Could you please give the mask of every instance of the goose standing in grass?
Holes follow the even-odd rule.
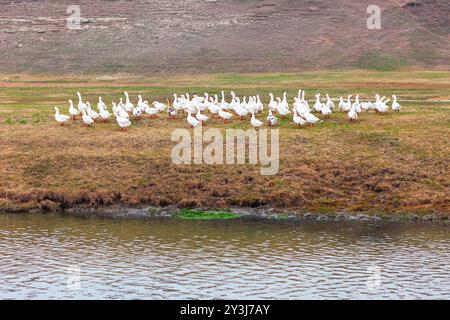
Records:
[[[174,106],[170,104],[170,100],[168,98],[167,100],[168,107],[167,111],[170,119],[174,119],[175,118],[177,114],[177,110]]]
[[[157,108],[152,106],[152,107],[149,106],[147,101],[145,102],[146,106],[144,110],[144,112],[150,115],[150,118],[156,118],[156,116],[158,113],[159,112]]]
[[[218,116],[224,120],[224,125],[227,121],[227,120],[231,119],[233,115],[234,114],[224,111],[219,107],[218,114]]]
[[[332,113],[331,108],[328,107],[327,104],[323,104],[321,110],[321,114],[324,116],[329,118],[330,117]]]
[[[102,97],[100,95],[99,100],[97,106],[98,110],[100,111],[102,109],[107,110],[107,105],[102,101]]]
[[[319,93],[315,95],[316,99],[316,101],[313,107],[314,111],[317,112],[321,112],[322,108],[322,104],[320,98],[320,93]]]
[[[361,105],[361,109],[365,111],[366,112],[367,112],[374,109],[375,104],[371,103],[373,102],[368,101],[366,102],[362,102]]]
[[[211,116],[213,119],[215,115],[218,115],[219,109],[223,108],[221,107],[222,103],[220,104],[216,103],[216,101],[214,102],[209,104],[208,107],[209,110],[211,114]]]
[[[327,102],[326,101],[326,106],[331,110],[333,110],[335,107],[335,105],[331,98],[330,98],[328,94],[326,94]]]
[[[124,117],[121,117],[119,114],[115,113],[116,120],[122,131],[127,131],[127,128],[131,126],[131,122],[128,118]]]
[[[100,116],[100,118],[105,122],[107,122],[109,119],[111,115],[109,111],[107,110],[102,106],[101,105],[99,110]]]
[[[141,110],[141,111],[144,110],[145,107],[142,96],[140,95],[138,95],[138,99],[137,106],[135,106]]]
[[[85,112],[87,111],[87,107],[86,102],[85,104],[82,100],[81,93],[79,92],[77,92],[79,102],[78,103],[78,108],[80,112],[85,111]]]
[[[252,113],[251,121],[250,121],[252,126],[255,128],[257,128],[263,125],[263,122],[257,119],[256,119],[254,110]]]
[[[129,98],[128,92],[125,91],[124,94],[126,98],[125,105],[125,111],[130,112],[132,112],[134,108],[134,106],[131,102]]]
[[[196,127],[200,122],[200,121],[196,119],[196,118],[192,116],[190,111],[188,111],[187,120],[188,123],[191,127],[192,128]]]
[[[299,126],[299,127],[302,126],[306,125],[308,122],[299,115],[298,114],[296,109],[294,107],[293,111],[294,115],[293,116],[293,122]]]
[[[312,114],[313,113],[307,112],[305,112],[301,115],[304,116],[306,120],[309,124],[313,126],[317,123],[321,123],[323,121]]]
[[[120,109],[120,107],[114,102],[112,102],[112,109],[113,113],[118,113]]]
[[[73,121],[74,120],[75,120],[78,115],[80,114],[80,110],[78,110],[78,109],[74,107],[73,102],[71,99],[68,100],[69,104],[69,113],[71,116]]]
[[[397,98],[396,95],[392,95],[393,102],[392,103],[391,109],[395,112],[399,112],[401,108],[401,105],[397,102]]]
[[[270,126],[275,126],[277,123],[277,118],[272,114],[272,110],[269,109],[267,119],[269,127]]]
[[[359,95],[356,95],[355,100],[355,101],[352,105],[357,113],[359,113],[363,110],[361,110],[361,106],[359,100]]]
[[[348,95],[347,100],[342,106],[342,110],[343,112],[347,112],[351,109],[352,105],[351,100],[352,95]]]
[[[281,117],[284,118],[290,113],[289,107],[284,104],[278,96],[277,98],[278,103],[277,108],[277,110]]]
[[[141,108],[137,107],[134,108],[132,113],[134,118],[136,119],[140,119],[142,115],[142,111]]]
[[[224,110],[228,110],[229,106],[229,103],[225,101],[225,97],[223,89],[221,92],[221,97],[220,108],[222,108]]]
[[[87,114],[95,121],[100,116],[96,111],[92,110],[91,106],[89,102],[86,102],[87,106]]]
[[[238,103],[235,107],[234,110],[238,116],[239,116],[242,121],[244,117],[247,116],[248,112],[248,111],[244,106],[243,108],[243,104],[239,103],[239,97],[236,97],[236,99]]]
[[[119,105],[118,103],[119,108],[126,110],[125,109],[125,105],[123,103],[123,98],[121,97],[119,101]]]
[[[344,100],[342,96],[340,96],[340,101],[338,105],[338,109],[339,111],[343,111],[345,106],[345,104]]]
[[[358,113],[356,111],[354,106],[352,106],[349,111],[347,115],[349,120],[352,121],[356,121],[358,117]]]
[[[183,102],[180,101],[180,98],[178,98],[176,93],[174,93],[173,96],[174,96],[174,100],[172,104],[172,106],[176,111],[180,111],[183,110]]]
[[[383,97],[379,102],[377,105],[377,111],[380,113],[387,113],[389,108],[390,107],[386,104],[391,100],[382,101],[386,98]]]
[[[270,99],[270,101],[268,105],[268,110],[273,111],[271,112],[276,112],[278,108],[278,103],[276,102],[272,93],[269,93]]]
[[[64,126],[65,123],[70,120],[70,116],[64,115],[59,113],[59,109],[58,107],[54,107],[55,111],[55,116],[54,116],[56,121],[62,126]]]
[[[85,126],[89,126],[93,124],[94,122],[94,120],[84,111],[82,111],[82,119]]]
[[[164,112],[167,108],[168,107],[164,104],[158,101],[154,101],[153,103],[152,101],[152,106],[158,109],[158,112]]]
[[[309,112],[309,104],[307,100],[305,100],[305,91],[302,91],[302,95],[301,100],[300,102],[305,105]]]
[[[289,107],[287,100],[287,93],[285,92],[283,92],[283,98],[278,104],[278,112],[282,115],[286,116],[289,112],[290,114]],[[282,112],[279,111],[282,110]]]
[[[209,118],[209,117],[203,114],[202,115],[200,109],[197,109],[197,112],[195,118],[203,123],[207,121]]]

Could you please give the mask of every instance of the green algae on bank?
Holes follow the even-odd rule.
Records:
[[[215,220],[234,219],[239,218],[239,215],[234,213],[221,211],[209,211],[193,210],[189,210],[183,209],[185,210],[180,210],[180,211],[175,217],[180,219],[187,220]]]

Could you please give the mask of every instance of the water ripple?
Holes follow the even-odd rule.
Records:
[[[0,215],[0,298],[55,299],[174,299],[371,299],[375,298],[388,299],[447,299],[450,294],[450,239],[448,226],[399,223],[343,223],[266,224],[258,222],[232,221],[220,222],[160,221],[123,221],[100,219],[80,219],[55,215],[5,215]]]

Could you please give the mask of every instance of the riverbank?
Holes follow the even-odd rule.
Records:
[[[161,78],[116,77],[112,78],[90,78],[8,77],[9,87],[0,87],[0,211],[18,212],[29,211],[69,211],[80,207],[172,207],[180,209],[198,208],[220,210],[231,208],[269,208],[279,212],[296,212],[313,215],[332,215],[336,212],[345,212],[350,215],[379,213],[392,216],[445,217],[450,216],[448,171],[450,150],[446,141],[450,140],[448,125],[450,110],[450,72],[384,72],[346,71],[328,73],[229,75],[185,76]],[[349,123],[344,113],[336,113],[314,128],[298,128],[289,119],[280,121],[280,167],[277,175],[261,176],[259,165],[174,165],[171,160],[171,151],[175,143],[169,139],[174,128],[190,129],[183,116],[170,122],[166,115],[134,122],[128,133],[121,132],[115,122],[95,124],[92,128],[84,128],[78,120],[62,128],[53,121],[53,106],[58,106],[67,113],[67,99],[76,99],[75,91],[81,91],[86,100],[95,105],[100,95],[109,105],[127,90],[134,101],[139,93],[149,100],[165,101],[173,93],[218,93],[222,90],[233,90],[241,96],[259,93],[267,105],[269,91],[280,97],[285,89],[292,100],[299,88],[304,89],[311,103],[316,92],[329,93],[333,98],[359,93],[363,100],[372,99],[375,93],[388,96],[396,93],[402,105],[402,112],[383,115],[363,113],[356,123]],[[207,122],[207,128],[228,129],[249,129],[249,120],[242,121],[235,119],[226,125],[216,119]],[[265,119],[265,113],[257,118]]]
[[[341,221],[366,222],[385,221],[408,222],[425,222],[442,223],[446,225],[450,225],[450,217],[446,214],[426,214],[396,213],[392,214],[370,212],[358,213],[339,212],[329,213],[325,213],[294,211],[287,211],[275,210],[271,208],[252,208],[234,207],[223,210],[208,210],[199,208],[195,209],[180,209],[174,206],[162,207],[146,206],[134,207],[116,206],[118,205],[94,207],[87,205],[79,205],[68,209],[62,210],[50,211],[46,209],[31,209],[27,211],[0,211],[0,214],[57,214],[85,218],[99,218],[133,220],[149,220],[158,219],[207,221],[246,220],[268,222],[281,222],[291,223],[311,221],[320,221],[337,222]]]

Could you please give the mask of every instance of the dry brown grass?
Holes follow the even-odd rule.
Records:
[[[173,128],[188,128],[183,116],[170,122],[165,114],[156,119],[146,119],[134,124],[128,132],[121,132],[115,123],[97,124],[91,128],[83,128],[78,120],[64,127],[56,126],[51,114],[52,98],[59,104],[70,97],[74,98],[75,88],[70,96],[49,83],[47,88],[31,92],[13,91],[3,88],[1,92],[3,101],[14,101],[1,104],[0,117],[0,210],[15,210],[67,208],[79,204],[105,205],[114,204],[138,205],[147,204],[162,206],[221,208],[232,206],[268,206],[280,209],[296,209],[315,212],[397,212],[449,214],[449,113],[449,103],[403,103],[402,112],[388,115],[362,114],[358,123],[349,124],[344,115],[335,113],[331,118],[315,128],[297,128],[289,121],[280,124],[280,172],[274,176],[260,176],[259,166],[247,165],[175,165],[171,163],[170,152],[175,143],[169,140]],[[427,84],[430,91],[423,93],[421,84],[410,85],[406,88],[386,86],[385,91],[400,91],[407,97],[434,99],[448,99],[450,85],[440,83],[433,87],[431,79]],[[248,121],[242,122],[236,119],[230,125],[222,125],[218,120],[208,121],[208,127],[226,128],[233,127],[248,128]],[[104,92],[103,96],[114,95],[122,89],[111,84],[110,88],[97,88],[95,92]],[[162,97],[172,89],[165,87],[151,92],[152,97]],[[147,93],[141,84],[127,91]],[[262,91],[281,91],[285,83]],[[322,88],[321,83],[310,83],[311,87]],[[263,88],[256,85],[250,91],[258,92]],[[177,92],[185,92],[190,90],[185,86]],[[363,94],[372,95],[372,90],[368,89]],[[369,88],[374,84],[367,80]]]

